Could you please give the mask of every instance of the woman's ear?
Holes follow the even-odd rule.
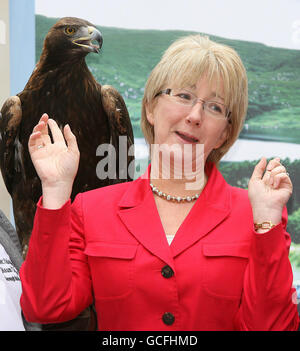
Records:
[[[145,106],[146,115],[147,119],[151,126],[152,125],[153,127],[154,123],[154,118],[152,105],[151,107],[149,103],[146,103]]]

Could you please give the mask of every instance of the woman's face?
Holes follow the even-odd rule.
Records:
[[[212,150],[218,148],[223,144],[227,137],[228,131],[228,119],[220,119],[213,117],[203,109],[203,102],[199,101],[192,107],[187,107],[174,102],[174,98],[166,94],[162,94],[155,98],[157,99],[152,110],[147,109],[147,118],[149,122],[154,128],[154,144],[163,144],[172,145],[177,144],[183,149],[185,144],[196,145],[201,143],[204,147],[204,162]],[[205,101],[214,101],[224,104],[224,93],[223,86],[217,86],[216,80],[209,84],[208,80],[205,76],[197,82],[196,86],[187,88],[190,91],[197,97]],[[220,79],[219,84],[223,85]],[[172,86],[166,88],[172,89]],[[218,96],[215,95],[218,91]]]

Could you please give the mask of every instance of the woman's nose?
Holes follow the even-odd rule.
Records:
[[[203,102],[199,101],[197,101],[197,102],[191,109],[186,117],[185,121],[189,124],[193,124],[196,126],[200,126],[201,123],[204,117],[204,115]]]

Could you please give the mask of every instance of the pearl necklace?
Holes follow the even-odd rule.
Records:
[[[195,200],[199,198],[200,194],[198,193],[192,196],[181,197],[179,196],[174,196],[164,193],[161,191],[151,183],[150,182],[150,186],[151,188],[153,193],[164,199],[168,201],[172,201],[180,203],[185,202],[190,202]]]

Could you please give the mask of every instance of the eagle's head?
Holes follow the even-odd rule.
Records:
[[[85,20],[73,17],[66,17],[60,19],[49,31],[44,42],[44,48],[43,50],[46,55],[57,59],[54,61],[61,60],[67,60],[71,58],[80,58],[85,57],[88,53],[93,52],[98,53],[102,45],[103,40],[100,31],[96,29],[94,25]]]

